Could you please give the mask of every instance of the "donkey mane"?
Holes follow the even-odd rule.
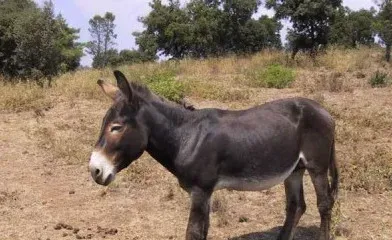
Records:
[[[151,96],[149,95],[153,94],[148,88],[146,85],[141,83],[135,82],[131,81],[133,82],[129,82],[129,83],[133,90],[134,90],[138,91],[136,92],[143,96]]]

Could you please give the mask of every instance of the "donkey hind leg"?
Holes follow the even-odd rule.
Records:
[[[198,188],[192,190],[191,195],[191,205],[190,214],[188,222],[188,225],[186,233],[186,240],[206,240],[208,232],[209,224],[210,201],[211,193]]]
[[[306,210],[306,206],[304,198],[303,183],[303,176],[305,169],[297,169],[285,180],[284,184],[285,188],[286,200],[286,217],[284,225],[279,235],[278,240],[292,240],[294,236],[296,227],[301,217]]]
[[[315,189],[317,198],[317,204],[321,219],[320,228],[320,235],[319,240],[330,240],[330,232],[331,214],[334,203],[334,197],[332,196],[329,184],[327,171],[323,172],[316,173],[310,170],[309,173]]]

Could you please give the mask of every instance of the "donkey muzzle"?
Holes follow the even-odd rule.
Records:
[[[111,164],[105,156],[98,152],[93,152],[90,159],[89,167],[91,175],[95,182],[101,185],[107,186],[108,185],[114,180],[115,176],[115,172],[113,164]]]

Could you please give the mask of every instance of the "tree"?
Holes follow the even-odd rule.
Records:
[[[136,42],[144,42],[140,39],[156,40],[157,51],[161,51],[163,55],[171,56],[174,58],[183,58],[190,49],[189,43],[191,38],[190,27],[190,20],[180,6],[180,2],[177,0],[170,0],[168,5],[162,4],[161,0],[154,0],[149,4],[152,10],[148,16],[139,19],[144,25],[147,28],[141,33],[135,33],[136,37]]]
[[[102,68],[107,66],[109,62],[109,54],[113,54],[113,46],[115,45],[114,40],[117,36],[114,31],[116,25],[114,24],[115,18],[114,14],[110,13],[111,12],[106,12],[104,16],[96,15],[91,19],[89,21],[90,26],[89,31],[93,40],[87,43],[88,53],[93,56],[93,68]]]
[[[390,62],[391,57],[392,39],[392,0],[383,0],[380,4],[379,2],[380,11],[378,15],[378,22],[377,27],[379,31],[379,35],[383,43],[385,44],[386,48],[386,52],[385,57],[388,62]]]
[[[246,22],[244,26],[240,26],[237,47],[237,52],[244,53],[252,53],[260,51],[266,48],[275,48],[277,49],[281,48],[281,41],[279,32],[282,27],[280,23],[275,19],[266,16],[262,16],[257,20],[251,19]]]
[[[112,48],[107,51],[106,56],[107,66],[115,67],[120,65],[122,64],[122,60],[117,49]]]
[[[121,50],[119,54],[121,60],[121,64],[127,64],[127,65],[149,61],[151,60],[148,56],[147,59],[143,53],[143,52],[136,50]]]
[[[161,0],[153,0],[150,4],[152,11],[146,16],[140,19],[146,29],[142,32],[134,33],[136,37],[136,42],[143,53],[146,49],[150,53],[158,53],[175,58],[191,57],[198,58],[205,58],[209,56],[219,56],[223,54],[232,53],[243,54],[255,52],[268,47],[281,48],[280,36],[279,33],[281,26],[277,19],[263,16],[258,19],[252,19],[253,14],[257,12],[260,2],[259,0],[190,0],[185,7],[182,8],[178,0],[169,0],[167,5],[163,4]]]
[[[342,0],[315,0],[311,1],[305,0],[267,0],[266,4],[267,8],[274,9],[276,13],[276,18],[281,19],[289,19],[293,25],[293,29],[290,35],[289,35],[293,52],[293,57],[301,49],[310,51],[313,56],[320,45],[326,45],[328,41],[328,36],[330,29],[330,25],[333,21],[333,18],[337,8],[341,6]]]
[[[253,33],[252,28],[255,29],[256,22],[251,19],[252,15],[257,12],[258,7],[262,3],[258,0],[223,0],[222,3],[223,13],[222,26],[224,30],[222,34],[222,39],[224,39],[224,47],[226,51],[233,52],[246,52],[247,48],[244,48],[243,40],[247,37]]]
[[[60,47],[61,51],[61,72],[65,72],[72,71],[76,70],[80,65],[80,60],[83,55],[84,44],[77,42],[79,35],[80,29],[75,29],[68,26],[64,18],[60,14],[56,19],[59,25],[60,35],[59,39],[57,41]]]
[[[76,42],[78,30],[69,27],[63,18],[54,14],[54,7],[52,2],[45,2],[43,8],[39,8],[32,1],[22,0],[11,1],[11,0],[0,1],[0,34],[1,42],[0,47],[1,55],[0,64],[2,74],[12,77],[18,77],[23,79],[32,78],[36,80],[44,78],[48,78],[50,85],[52,77],[63,71],[75,70],[79,65],[80,59],[83,53],[80,45]]]
[[[136,44],[138,45],[138,52],[141,56],[142,61],[153,61],[157,59],[157,54],[158,48],[157,37],[153,34],[152,34],[145,31],[141,33],[136,32],[132,33],[136,40]]]
[[[376,12],[374,8],[368,10],[362,9],[358,11],[353,11],[346,7],[346,8],[341,7],[336,13],[334,22],[331,26],[331,32],[329,38],[330,43],[335,44],[343,45],[343,46],[355,48],[359,45],[365,45],[369,46],[375,43],[375,37],[376,33],[374,28],[375,18],[375,14]]]
[[[17,71],[14,58],[15,56],[15,49],[17,46],[16,40],[14,36],[14,30],[15,22],[22,16],[28,16],[30,11],[37,8],[34,2],[30,0],[5,0],[0,2],[0,72],[4,75],[8,75],[13,76],[17,75]]]
[[[187,55],[198,58],[204,58],[210,55],[214,56],[218,55],[223,51],[222,44],[223,40],[220,35],[220,32],[222,32],[221,19],[222,21],[222,13],[219,9],[217,4],[213,4],[207,5],[204,1],[200,0],[190,1],[185,10],[192,23],[189,25],[191,34],[189,53]]]
[[[45,2],[42,14],[39,10],[34,10],[25,18],[19,18],[19,22],[15,27],[15,38],[18,45],[15,50],[16,54],[15,60],[21,69],[20,75],[25,76],[31,76],[37,79],[47,76],[49,80],[60,71],[61,57],[61,50],[57,45],[56,41],[59,37],[60,34],[54,15],[52,2]]]

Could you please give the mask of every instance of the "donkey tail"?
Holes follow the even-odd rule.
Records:
[[[330,160],[329,167],[329,172],[331,179],[330,191],[332,196],[335,201],[336,199],[338,194],[339,182],[339,174],[336,161],[335,146],[335,141],[333,141],[332,144]]]

